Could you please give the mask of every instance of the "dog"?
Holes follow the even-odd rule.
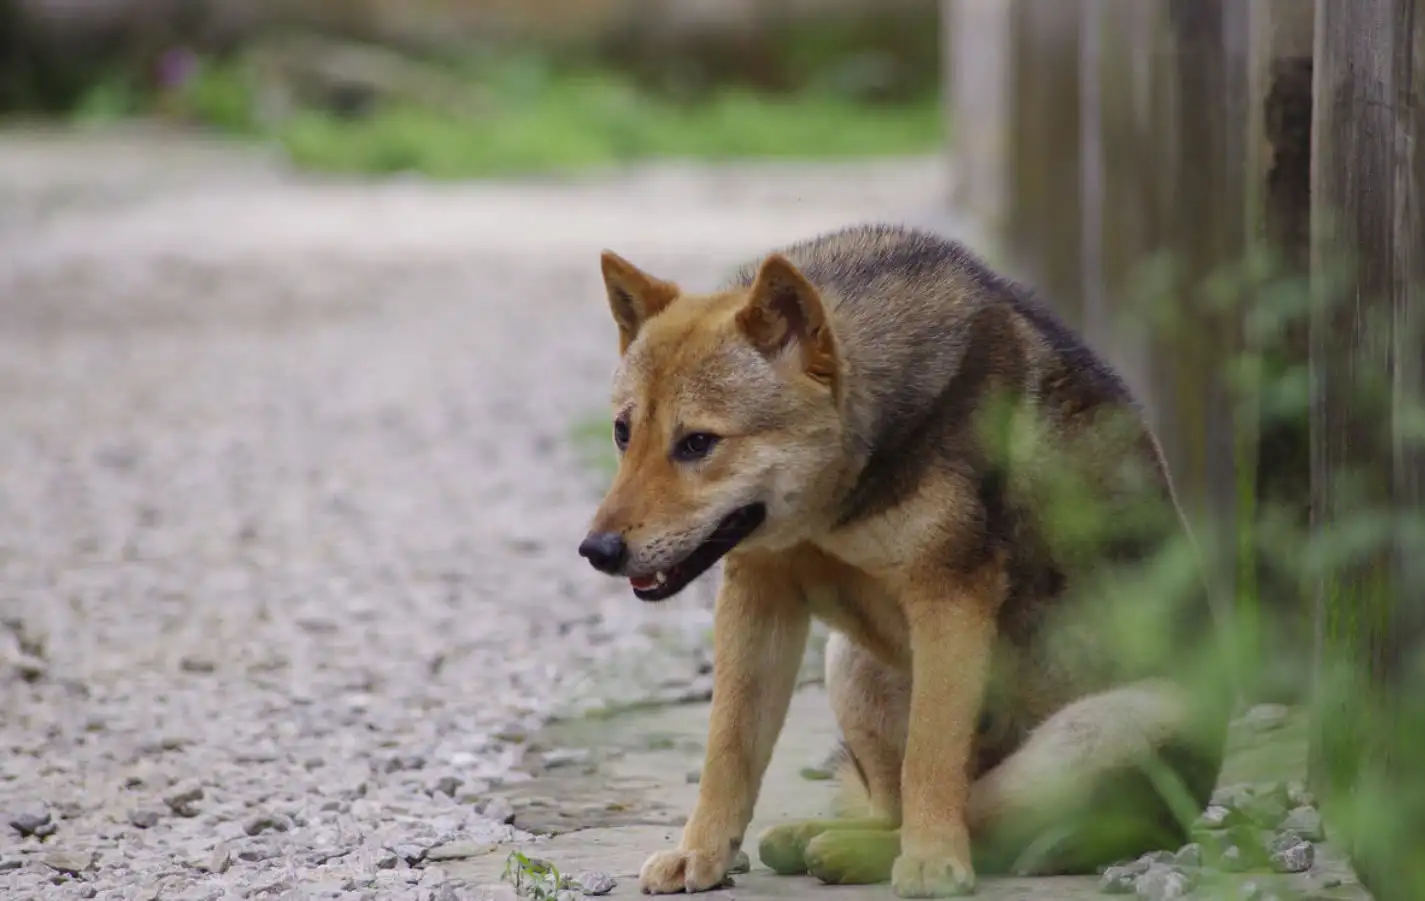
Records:
[[[825,685],[839,728],[843,803],[834,818],[775,826],[761,837],[759,855],[777,873],[809,873],[828,883],[889,883],[901,898],[972,894],[980,872],[1084,873],[1115,859],[1181,843],[1187,820],[1201,812],[1219,776],[1227,718],[1227,692],[1200,661],[1215,629],[1207,583],[1191,565],[1180,603],[1160,604],[1143,595],[1145,573],[1193,545],[1160,448],[1125,382],[1025,287],[995,272],[962,245],[916,229],[874,224],[849,227],[782,248],[740,269],[721,290],[692,294],[606,250],[600,264],[620,349],[611,395],[618,470],[578,551],[598,571],[627,579],[639,600],[666,601],[720,561],[723,576],[715,609],[714,690],[700,793],[676,849],[654,852],[639,873],[644,893],[697,892],[720,886],[741,847],[772,751],[783,725],[814,617],[829,625]]]

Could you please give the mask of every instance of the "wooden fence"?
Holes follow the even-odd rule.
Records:
[[[1320,533],[1366,503],[1418,512],[1425,489],[1425,464],[1405,408],[1423,397],[1421,315],[1425,308],[1425,0],[944,0],[946,66],[957,187],[954,199],[986,223],[997,253],[1045,294],[1128,374],[1148,403],[1186,505],[1207,522],[1215,549],[1240,564],[1218,570],[1226,597],[1258,598],[1271,624],[1262,656],[1302,659],[1290,649],[1316,646],[1315,674],[1337,659],[1355,663],[1362,693],[1348,699],[1317,693],[1312,772],[1323,788],[1349,791],[1367,771],[1395,779],[1424,771],[1393,687],[1425,633],[1425,596],[1417,556],[1402,545],[1314,584],[1302,584],[1296,568],[1241,553],[1243,529],[1258,533],[1255,511],[1270,504]],[[1312,284],[1319,304],[1286,328],[1267,334],[1235,304],[1261,288],[1260,281],[1223,282],[1222,270],[1265,255]],[[1247,349],[1259,353],[1258,374],[1309,373],[1310,415],[1274,416],[1263,387],[1229,364]],[[1420,886],[1391,876],[1401,859],[1378,847],[1360,850],[1358,863],[1380,899],[1415,897]],[[1135,328],[1122,323],[1142,303],[1149,283],[1176,299],[1176,315]],[[1366,741],[1354,714],[1367,696],[1384,698],[1387,728]],[[1306,699],[1314,673],[1289,668],[1279,675],[1276,693]],[[1348,499],[1332,488],[1351,473],[1368,476]]]

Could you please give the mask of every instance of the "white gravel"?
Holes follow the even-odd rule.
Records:
[[[574,551],[600,488],[569,439],[572,424],[603,409],[615,343],[597,277],[597,250],[608,245],[691,286],[708,285],[743,254],[853,220],[934,207],[943,177],[934,161],[840,167],[660,168],[584,183],[466,186],[298,181],[244,154],[145,136],[62,139],[0,136],[0,815],[0,894],[7,898],[460,898],[460,889],[422,855],[513,838],[508,809],[484,808],[485,791],[517,774],[522,736],[556,713],[699,688],[712,582],[677,603],[649,609],[585,567]]]

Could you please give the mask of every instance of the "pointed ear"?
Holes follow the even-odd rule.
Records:
[[[765,355],[771,356],[795,345],[804,371],[814,379],[834,386],[839,369],[836,343],[819,292],[792,262],[780,254],[774,254],[763,262],[754,280],[747,303],[737,316],[738,325],[751,343]]]
[[[620,342],[619,355],[624,354],[645,322],[666,308],[681,292],[676,284],[658,279],[644,272],[618,255],[606,250],[601,257],[601,266],[612,314],[619,330]]]

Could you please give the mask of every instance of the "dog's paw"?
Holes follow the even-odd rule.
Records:
[[[837,885],[866,885],[883,883],[889,879],[900,849],[899,832],[886,830],[825,831],[808,842],[804,855],[807,873],[825,883]]]
[[[656,853],[648,858],[641,869],[639,877],[640,887],[644,894],[667,894],[685,892],[691,893],[704,891],[718,887],[725,882],[727,863],[721,855],[714,855],[701,851],[681,849]]]
[[[976,882],[975,873],[968,854],[915,854],[905,853],[895,860],[891,874],[892,889],[899,898],[942,898],[968,895],[974,893]]]

